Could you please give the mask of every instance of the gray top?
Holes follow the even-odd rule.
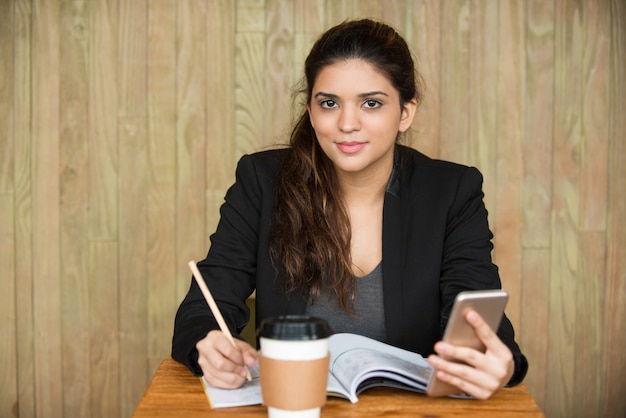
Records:
[[[357,282],[354,307],[356,316],[351,316],[342,309],[335,295],[329,291],[323,291],[317,301],[307,307],[306,314],[327,320],[334,333],[349,332],[369,337],[381,341],[385,341],[386,336],[382,278],[382,262],[373,271],[364,277],[355,279]]]

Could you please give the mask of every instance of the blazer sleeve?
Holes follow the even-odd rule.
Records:
[[[197,264],[233,336],[237,337],[248,321],[250,316],[249,310],[245,302],[255,288],[255,280],[261,195],[258,178],[253,159],[249,156],[244,156],[238,163],[235,182],[226,193],[225,200],[220,210],[220,219],[217,229],[211,237],[211,244],[207,257]],[[172,342],[172,357],[186,366],[196,375],[202,375],[201,370],[197,363],[198,355],[195,345],[208,334],[208,331],[220,329],[196,283],[192,278],[188,293],[180,305],[175,318],[174,331]]]
[[[493,236],[488,225],[487,212],[484,204],[482,187],[483,177],[477,169],[468,167],[460,178],[454,200],[449,210],[444,245],[440,290],[442,306],[441,327],[445,329],[454,300],[458,293],[465,290],[473,290],[502,288],[497,266],[492,261],[491,254],[493,247],[492,240]],[[509,385],[513,385],[522,381],[528,368],[528,363],[515,340],[514,328],[508,318],[504,315],[497,333],[499,337],[510,349],[514,357],[515,371]]]

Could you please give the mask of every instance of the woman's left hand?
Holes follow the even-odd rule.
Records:
[[[451,345],[442,341],[436,343],[434,349],[438,355],[429,355],[428,361],[432,367],[436,369],[437,377],[442,381],[454,385],[464,392],[478,399],[487,399],[508,383],[514,373],[514,364],[512,354],[510,350],[491,329],[483,319],[473,309],[465,313],[465,319],[474,329],[477,335],[486,347],[486,351],[483,353],[472,348]]]

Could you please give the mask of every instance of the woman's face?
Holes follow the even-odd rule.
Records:
[[[312,88],[311,101],[308,107],[310,119],[321,148],[333,163],[339,175],[350,174],[389,176],[393,163],[393,152],[397,134],[408,129],[414,117],[417,102],[413,100],[400,106],[399,93],[389,80],[366,61],[359,59],[351,59],[332,64],[321,70]]]

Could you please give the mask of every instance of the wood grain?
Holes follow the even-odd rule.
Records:
[[[264,131],[262,147],[280,142],[284,142],[289,133],[289,128],[292,118],[291,112],[285,110],[290,109],[291,97],[291,70],[295,65],[293,54],[294,32],[294,22],[293,18],[294,8],[293,1],[271,1],[266,14],[267,26],[273,28],[272,33],[267,36],[265,40],[266,47],[264,60],[261,64],[265,90],[263,94],[265,107],[267,111],[264,115],[263,125]]]
[[[148,339],[148,315],[147,304],[148,284],[147,267],[148,263],[147,228],[147,77],[145,58],[147,50],[148,1],[121,2],[119,11],[118,40],[119,57],[117,69],[119,87],[117,123],[119,174],[118,196],[119,238],[119,279],[120,283],[119,306],[120,323],[119,350],[121,416],[129,416],[141,395],[141,387],[145,385],[151,372],[146,354]],[[132,374],[122,373],[127,370],[133,370]]]
[[[119,371],[134,370],[131,374],[123,373],[119,382],[121,401],[121,416],[129,416],[141,395],[141,387],[146,385],[150,372],[146,349],[148,342],[148,312],[147,305],[148,283],[147,268],[148,262],[147,227],[147,151],[146,118],[142,117],[119,118],[118,132],[120,141],[119,172],[120,183],[119,190],[120,201],[119,206],[119,270],[117,274],[119,278],[119,316],[124,319],[119,322]]]
[[[498,83],[494,83],[503,72],[498,66],[498,55],[492,52],[498,50],[498,44],[500,37],[498,31],[500,21],[498,12],[500,3],[490,2],[476,2],[471,5],[470,23],[471,27],[470,36],[469,82],[472,87],[472,91],[468,99],[468,114],[469,122],[467,140],[469,147],[468,161],[479,168],[484,177],[483,190],[485,194],[485,202],[493,227],[498,216],[503,212],[496,212],[497,190],[497,168],[499,147],[511,141],[508,136],[500,138],[498,128],[498,117],[503,108],[499,106]]]
[[[120,286],[118,278],[118,244],[114,241],[96,241],[89,242],[87,249],[89,259],[88,266],[90,309],[90,359],[91,413],[91,417],[109,417],[121,415],[120,360],[119,346],[120,308],[118,301]]]
[[[118,55],[119,4],[115,1],[90,2],[90,20],[93,33],[91,38],[89,78],[89,187],[88,252],[89,301],[90,305],[91,405],[93,417],[117,416],[121,412],[119,335],[120,326],[119,317],[120,313],[119,240],[118,192],[119,176],[118,106],[119,88],[117,75]]]
[[[549,248],[541,249],[530,248],[523,250],[523,269],[524,285],[521,299],[522,313],[520,320],[520,325],[516,330],[518,342],[523,349],[530,366],[524,382],[539,405],[545,406],[550,405],[547,401],[547,387],[549,376],[546,372],[549,364],[553,357],[550,348],[550,341],[548,337],[550,330],[548,321],[550,305],[550,283],[547,279],[549,275],[551,254]]]
[[[45,411],[52,416],[61,416],[63,411],[62,386],[55,383],[62,374],[62,360],[60,327],[61,323],[60,266],[60,253],[58,244],[60,240],[59,209],[60,184],[58,175],[59,169],[59,121],[58,117],[59,99],[59,1],[36,1],[33,5],[34,28],[33,37],[33,64],[35,68],[46,68],[50,71],[37,71],[32,82],[33,111],[32,115],[33,163],[32,179],[33,209],[32,218],[33,224],[32,249],[37,261],[33,264],[33,312],[35,381],[35,411]]]
[[[589,231],[606,231],[606,206],[608,182],[606,164],[608,158],[609,126],[606,122],[606,116],[609,112],[610,65],[609,61],[610,35],[610,12],[608,8],[600,6],[594,2],[589,2],[584,5],[582,25],[585,29],[583,37],[582,66],[582,83],[581,158],[581,212],[580,225],[582,229]]]
[[[604,318],[604,295],[606,271],[606,233],[608,180],[606,166],[608,158],[609,126],[606,122],[606,115],[609,111],[609,56],[610,20],[608,8],[599,8],[595,1],[583,4],[582,25],[585,29],[583,33],[582,68],[582,91],[580,173],[580,213],[579,217],[580,239],[580,280],[576,292],[576,321],[575,346],[576,358],[589,358],[588,367],[575,369],[575,387],[580,387],[584,381],[592,383],[588,391],[575,397],[573,411],[584,410],[591,415],[602,416],[607,403],[607,382],[596,373],[606,364],[602,341]]]
[[[529,2],[527,10],[526,41],[526,117],[524,147],[523,213],[522,248],[522,289],[520,326],[517,331],[529,361],[533,366],[528,372],[526,383],[539,404],[546,405],[546,391],[547,379],[545,371],[550,357],[548,338],[537,338],[538,335],[547,336],[550,330],[546,319],[549,314],[550,297],[549,288],[550,266],[552,183],[552,166],[554,99],[552,88],[554,84],[554,3],[537,0]]]
[[[3,274],[10,279],[5,282],[4,290],[0,296],[0,354],[0,369],[4,371],[0,379],[0,416],[11,416],[18,407],[18,381],[17,366],[15,359],[17,355],[15,342],[17,337],[16,306],[15,294],[17,285],[15,270],[15,234],[14,227],[15,223],[13,194],[0,194],[0,240],[3,245],[0,251],[0,263],[3,267]]]
[[[19,400],[18,407],[19,413],[25,416],[35,417],[35,395],[34,338],[33,293],[33,220],[32,169],[33,165],[32,114],[32,78],[33,60],[31,55],[32,37],[32,9],[30,1],[23,0],[14,2],[15,8],[15,40],[14,74],[13,131],[15,136],[14,163],[14,184],[15,196],[14,200],[15,232],[15,277],[20,279],[16,288],[16,316],[17,336],[16,340]]]
[[[150,375],[156,370],[164,354],[170,352],[168,341],[171,337],[173,315],[179,302],[176,292],[177,267],[180,263],[176,255],[176,66],[177,0],[148,2],[147,77],[147,95],[148,117],[147,126],[146,197],[147,237],[146,292],[147,340],[144,354],[148,362],[148,371]],[[150,376],[143,376],[145,380]]]
[[[607,254],[606,280],[604,290],[604,301],[603,350],[605,357],[603,372],[606,377],[606,402],[604,409],[610,415],[618,416],[626,411],[626,399],[623,395],[626,391],[626,351],[620,346],[624,344],[624,318],[626,318],[626,259],[624,255],[626,250],[626,225],[623,220],[626,212],[626,167],[623,160],[626,153],[626,121],[622,113],[626,106],[626,42],[626,5],[619,1],[612,1],[610,5],[611,26],[610,71],[610,109],[608,117],[609,129],[609,151],[608,155],[609,189],[607,204],[607,232],[606,236]]]
[[[470,5],[468,0],[443,0],[441,4],[441,27],[448,29],[442,30],[440,55],[441,59],[440,89],[441,105],[441,120],[439,142],[439,158],[454,161],[465,164],[469,164],[469,145],[467,140],[469,121],[469,116],[467,109],[469,102],[469,57]]]
[[[424,99],[416,115],[411,131],[412,136],[410,144],[425,154],[433,158],[439,158],[439,143],[442,120],[441,99],[440,91],[441,85],[441,63],[440,46],[442,33],[441,26],[441,2],[435,1],[419,2],[411,5],[409,13],[411,19],[410,32],[411,36],[407,35],[407,41],[412,49],[418,72],[423,79],[424,87]]]
[[[576,300],[577,283],[582,280],[580,269],[580,238],[578,226],[580,202],[580,133],[581,116],[579,111],[582,97],[581,88],[581,35],[580,18],[582,11],[578,2],[557,1],[555,8],[555,97],[553,167],[553,185],[551,265],[549,324],[550,332],[548,336],[550,350],[558,354],[548,364],[548,385],[546,393],[554,410],[566,416],[575,414],[573,407],[575,395],[574,389],[575,371],[578,364],[575,351],[576,323],[576,306],[571,302]]]
[[[265,138],[264,115],[257,109],[264,108],[266,98],[264,80],[265,52],[264,35],[259,33],[243,32],[238,31],[236,35],[235,80],[235,138],[236,150],[235,155],[237,159],[249,150],[256,149],[266,146],[270,142]]]
[[[185,261],[201,258],[197,254],[204,255],[206,247],[204,208],[205,200],[205,164],[207,127],[206,122],[206,88],[208,76],[206,72],[207,53],[206,46],[206,3],[199,0],[186,0],[178,3],[176,75],[176,171],[176,261],[183,261],[177,270],[177,279],[176,298],[181,301],[189,287],[189,273],[183,269]]]
[[[524,53],[525,1],[510,0],[499,2],[498,68],[497,97],[498,119],[497,123],[496,166],[497,174],[495,194],[495,219],[492,224],[496,232],[494,240],[494,261],[499,265],[502,284],[511,294],[520,295],[522,290],[521,241],[523,217],[522,206],[523,168],[523,149],[525,117],[525,64]],[[506,311],[514,326],[519,326],[521,313],[520,300],[517,296],[509,301]]]
[[[118,152],[117,121],[118,90],[117,65],[118,44],[117,40],[118,18],[118,1],[107,0],[90,3],[90,45],[89,68],[88,145],[90,157],[89,170],[89,238],[95,240],[117,240],[118,228],[117,206]]]
[[[13,137],[12,105],[14,92],[13,85],[14,56],[15,56],[13,42],[2,42],[0,45],[0,127],[3,127],[0,131],[0,194],[8,194],[13,193],[13,148],[14,144]],[[9,40],[14,38],[15,15],[13,2],[3,2],[0,6],[0,15],[3,16],[3,23],[0,27],[0,39],[5,39]]]
[[[592,415],[599,416],[603,414],[607,401],[607,382],[597,371],[603,369],[605,362],[605,354],[602,348],[603,342],[602,338],[604,321],[604,296],[606,257],[605,232],[589,231],[581,231],[580,250],[581,255],[580,262],[580,284],[577,288],[576,328],[574,344],[575,355],[577,359],[585,358],[588,367],[574,367],[574,387],[588,386],[587,390],[577,395],[573,402],[572,411],[588,411]]]
[[[146,67],[147,45],[148,0],[135,0],[131,2],[119,2],[118,43],[118,61],[116,71],[119,86],[118,109],[118,114],[123,117],[145,117],[147,113],[147,74]]]
[[[85,233],[88,227],[89,197],[88,191],[89,155],[85,142],[88,132],[88,119],[86,110],[89,102],[89,9],[84,1],[66,1],[61,4],[60,35],[64,41],[60,46],[60,106],[59,110],[60,136],[60,218],[61,234],[60,238],[61,260],[61,326],[63,361],[63,412],[69,416],[91,416],[91,387],[89,383],[91,368],[90,341],[90,313],[89,282],[87,278],[88,255],[85,250],[88,246],[88,238]]]
[[[11,416],[18,407],[18,377],[16,359],[17,324],[16,319],[17,315],[15,294],[18,282],[16,274],[15,256],[16,244],[15,223],[14,158],[14,131],[12,106],[14,102],[14,44],[10,42],[0,42],[0,264],[3,268],[4,281],[2,294],[0,296],[0,369],[5,371],[0,378],[0,416]],[[0,6],[0,16],[3,16],[3,23],[0,27],[0,39],[14,39],[15,21],[14,2],[2,2]]]
[[[551,239],[552,169],[554,113],[554,95],[552,90],[554,83],[554,3],[540,0],[530,1],[527,10],[526,51],[526,118],[524,148],[524,172],[523,203],[524,213],[522,241],[525,248],[549,248]]]
[[[235,153],[236,145],[234,140],[235,136],[235,74],[232,70],[235,61],[236,11],[235,5],[230,1],[225,0],[210,3],[207,15],[207,32],[206,37],[208,58],[206,71],[210,76],[210,80],[207,84],[207,113],[206,164],[205,168],[206,188],[206,204],[205,211],[206,221],[205,238],[214,232],[219,220],[219,208],[224,200],[224,191],[234,180],[234,175],[236,160]],[[214,156],[220,155],[219,159]]]

